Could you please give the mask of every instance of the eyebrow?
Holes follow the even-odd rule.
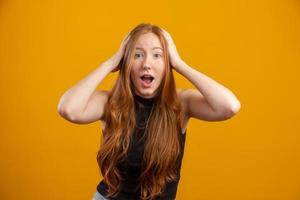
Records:
[[[160,47],[153,47],[152,50],[157,49],[161,49],[162,51],[162,48]],[[142,47],[138,47],[134,48],[137,49],[144,50]]]

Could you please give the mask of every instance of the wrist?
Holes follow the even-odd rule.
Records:
[[[109,60],[106,61],[99,66],[102,68],[104,68],[110,71],[108,72],[110,72],[115,68],[113,64],[114,63]]]
[[[177,61],[175,66],[173,67],[177,70],[181,70],[179,69],[184,68],[188,65],[182,60],[178,61]]]

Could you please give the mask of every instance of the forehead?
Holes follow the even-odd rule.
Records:
[[[151,33],[147,33],[143,34],[139,37],[135,46],[135,48],[138,47],[147,48],[158,47],[162,48],[161,42],[160,41],[157,35],[153,33],[149,32]]]

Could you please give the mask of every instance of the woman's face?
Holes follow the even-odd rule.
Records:
[[[136,94],[145,98],[150,98],[156,96],[158,92],[158,89],[161,83],[165,73],[165,65],[163,55],[163,51],[162,46],[159,39],[157,35],[153,33],[145,33],[139,37],[135,46],[133,50],[133,63],[130,75],[132,81],[134,85],[135,92]]]

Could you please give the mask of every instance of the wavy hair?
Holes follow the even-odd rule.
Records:
[[[173,72],[172,71],[167,48],[167,43],[162,33],[162,29],[158,26],[147,23],[143,23],[136,26],[130,33],[130,38],[125,48],[124,55],[119,64],[119,74],[115,83],[112,89],[109,93],[107,104],[105,108],[105,127],[103,131],[101,146],[97,154],[97,161],[101,171],[104,181],[108,187],[107,197],[114,197],[119,193],[122,179],[120,172],[117,166],[119,161],[126,157],[132,134],[136,124],[135,113],[137,112],[134,103],[134,86],[130,78],[130,74],[132,66],[133,50],[138,39],[143,34],[151,32],[157,35],[163,47],[163,55],[166,71],[165,75],[158,89],[157,101],[149,117],[146,127],[146,138],[143,157],[142,170],[136,188],[140,188],[140,198],[143,200],[148,199],[152,200],[163,192],[167,182],[173,181],[177,180],[176,169],[176,161],[180,153],[180,134],[181,109],[180,102],[177,95]]]

